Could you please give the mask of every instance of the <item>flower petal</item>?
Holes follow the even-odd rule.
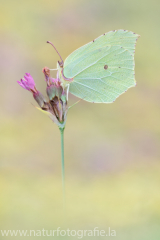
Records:
[[[22,81],[17,81],[20,86],[29,91],[33,90],[31,91],[36,92],[35,84],[33,79],[31,75],[29,74],[31,73],[25,73],[27,74],[23,77],[25,78],[20,80]]]

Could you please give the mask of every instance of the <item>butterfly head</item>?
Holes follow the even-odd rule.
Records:
[[[63,68],[64,64],[63,59],[62,61],[58,61],[58,64],[60,68]]]

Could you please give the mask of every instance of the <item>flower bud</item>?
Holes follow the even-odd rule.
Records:
[[[45,107],[46,103],[46,101],[43,95],[42,96],[42,92],[41,94],[38,90],[37,92],[34,92],[33,95],[34,98],[38,104],[42,109]]]
[[[67,91],[63,90],[61,97],[62,102],[65,103],[67,102],[67,97],[66,92]]]
[[[62,94],[63,89],[62,88],[61,86],[57,86],[53,84],[49,86],[46,91],[47,91],[47,94],[50,100],[54,100],[55,97],[59,97],[57,98],[60,99]]]

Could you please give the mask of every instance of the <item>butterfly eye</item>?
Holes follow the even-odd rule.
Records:
[[[60,63],[60,61],[58,61],[59,66],[62,68],[63,68],[63,59]]]
[[[104,65],[104,69],[107,70],[108,69],[108,65]]]

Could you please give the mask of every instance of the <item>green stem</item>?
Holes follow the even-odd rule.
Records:
[[[64,160],[64,128],[58,128],[60,129],[61,137],[61,158],[62,172],[62,181],[63,195],[63,206],[65,210],[65,175]]]

